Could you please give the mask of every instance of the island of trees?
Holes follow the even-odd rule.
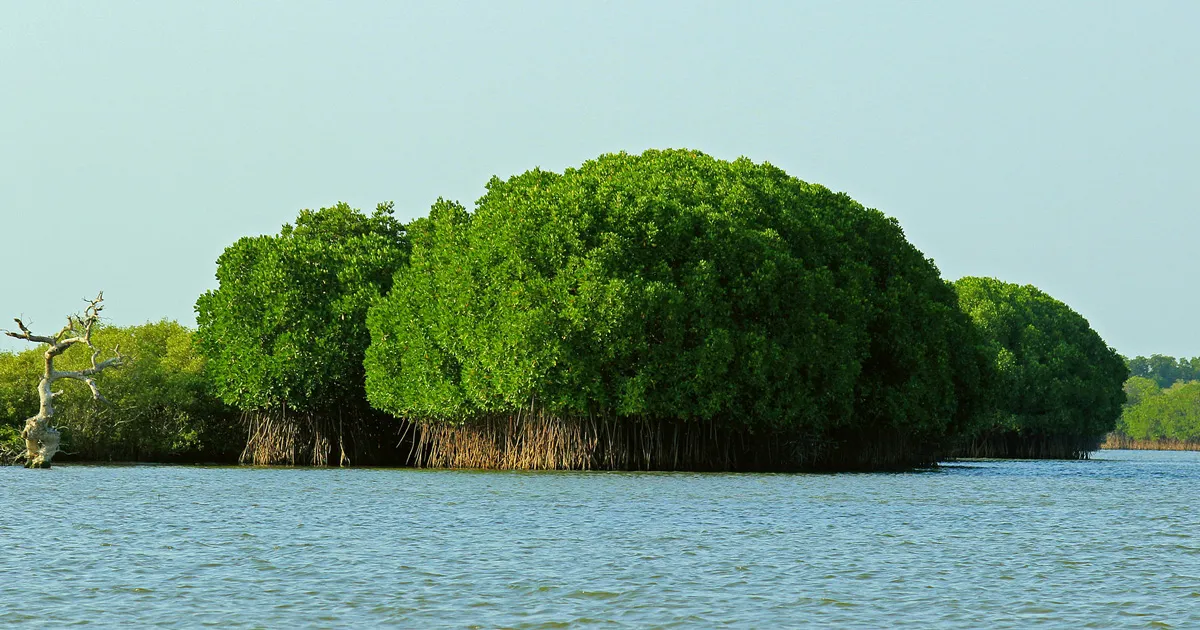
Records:
[[[343,204],[302,213],[276,235],[246,237],[229,246],[217,261],[217,288],[199,297],[195,332],[173,322],[95,329],[94,343],[123,349],[124,366],[95,376],[108,401],[66,390],[56,404],[64,460],[221,461],[300,465],[397,465],[547,469],[835,470],[895,469],[930,464],[949,456],[1084,457],[1117,428],[1131,439],[1153,439],[1131,410],[1185,400],[1189,385],[1162,384],[1129,368],[1077,312],[1035,288],[980,277],[947,282],[930,259],[908,242],[896,220],[830,190],[744,158],[729,163],[692,150],[608,154],[561,173],[535,169],[505,180],[493,179],[472,210],[440,198],[425,216],[403,225],[387,203],[366,214]],[[0,456],[29,459],[20,426],[37,412],[37,375],[44,348],[0,356]],[[86,367],[90,354],[82,347],[62,350],[60,365]]]

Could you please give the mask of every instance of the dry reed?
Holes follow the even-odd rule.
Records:
[[[1115,433],[1110,433],[1100,448],[1107,449],[1154,450],[1177,451],[1200,451],[1200,442],[1192,441],[1166,440],[1139,440]]]

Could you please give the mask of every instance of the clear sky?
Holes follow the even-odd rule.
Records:
[[[439,195],[472,204],[491,175],[505,177],[537,166],[559,170],[606,152],[687,146],[728,160],[744,155],[847,194],[900,220],[910,240],[935,261],[948,279],[975,274],[1036,285],[1081,312],[1110,344],[1124,354],[1200,355],[1200,206],[1200,1],[918,2],[288,2],[0,2],[0,322],[22,314],[48,332],[102,288],[112,322],[125,325],[168,317],[193,325],[195,297],[214,285],[215,258],[240,236],[275,232],[301,209],[345,201],[367,210],[393,199],[401,219],[423,215]]]

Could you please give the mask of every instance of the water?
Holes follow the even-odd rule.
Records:
[[[0,626],[91,624],[99,626],[339,627],[393,625],[412,627],[739,626],[912,627],[1200,627],[1200,453],[1107,451],[1091,462],[966,462],[909,474],[782,475],[744,474],[512,473],[365,469],[331,470],[145,466],[61,466],[49,471],[0,468]]]

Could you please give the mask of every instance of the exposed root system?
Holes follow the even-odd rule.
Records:
[[[1086,436],[1030,434],[1020,434],[1016,432],[992,432],[977,436],[961,447],[954,455],[960,457],[983,458],[1024,459],[1089,459],[1090,453],[1100,448],[1103,437]]]
[[[458,424],[419,422],[408,463],[421,467],[500,469],[752,471],[837,470],[903,468],[931,464],[937,459],[930,452],[915,454],[899,439],[814,439],[777,432],[756,432],[723,426],[713,421],[658,421],[605,417],[561,418],[537,411],[524,413],[488,416]]]
[[[374,415],[362,416],[345,416],[337,413],[326,415],[290,412],[285,408],[277,411],[244,413],[243,418],[247,432],[247,441],[240,458],[240,462],[258,465],[296,465],[333,466],[401,464],[404,451],[399,447],[403,437],[404,423]]]

